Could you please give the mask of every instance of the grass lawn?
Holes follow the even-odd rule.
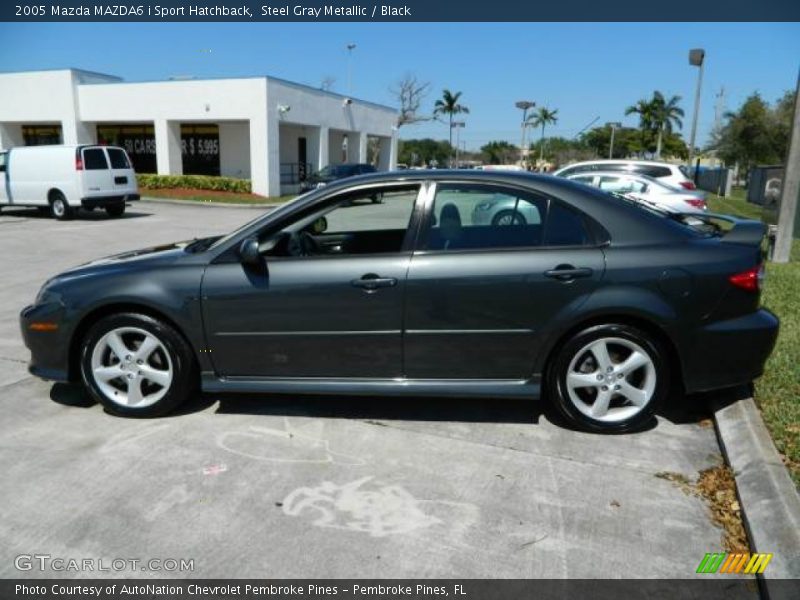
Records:
[[[254,194],[183,188],[157,189],[141,188],[140,193],[142,197],[162,198],[195,202],[213,202],[237,204],[272,204],[285,203],[296,196],[266,197]]]
[[[781,319],[781,328],[777,345],[767,364],[764,376],[757,381],[755,399],[762,412],[766,424],[796,484],[800,487],[800,240],[794,240],[791,263],[785,264],[767,263],[767,275],[761,302]],[[744,190],[734,190],[732,197],[722,198],[709,193],[708,202],[711,211],[759,219],[761,214],[760,206],[746,203]]]

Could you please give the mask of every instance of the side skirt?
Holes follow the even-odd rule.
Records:
[[[457,379],[439,380],[378,379],[326,378],[282,378],[260,377],[219,377],[211,372],[203,372],[201,379],[202,391],[217,393],[277,393],[286,394],[297,393],[306,394],[398,396],[407,395],[449,397],[525,397],[534,399],[539,398],[541,390],[540,382],[536,380],[468,380]]]

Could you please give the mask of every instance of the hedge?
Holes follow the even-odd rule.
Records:
[[[242,193],[251,193],[251,181],[246,179],[240,179],[228,177],[197,175],[171,175],[137,174],[137,181],[140,188],[145,189],[167,189],[184,188]]]

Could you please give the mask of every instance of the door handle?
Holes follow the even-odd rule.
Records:
[[[571,265],[559,265],[555,268],[547,271],[543,274],[547,277],[560,280],[561,281],[571,281],[577,278],[591,277],[593,274],[593,269],[589,268],[581,267],[576,268]]]
[[[353,286],[362,288],[368,291],[374,291],[379,288],[392,287],[397,284],[397,278],[385,278],[373,273],[364,274],[360,279],[354,279],[350,282]]]

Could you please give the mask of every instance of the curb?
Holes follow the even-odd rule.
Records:
[[[753,551],[774,554],[762,578],[771,600],[781,599],[786,588],[774,584],[770,591],[770,581],[800,578],[800,497],[777,451],[752,397],[746,397],[730,404],[719,406],[715,411],[715,418],[721,449],[734,474],[745,524]]]
[[[185,200],[181,200],[166,198],[161,198],[142,196],[140,199],[141,202],[147,202],[167,204],[187,206],[199,206],[223,208],[269,209],[272,209],[279,206],[282,206],[286,203],[228,203],[208,201]]]

